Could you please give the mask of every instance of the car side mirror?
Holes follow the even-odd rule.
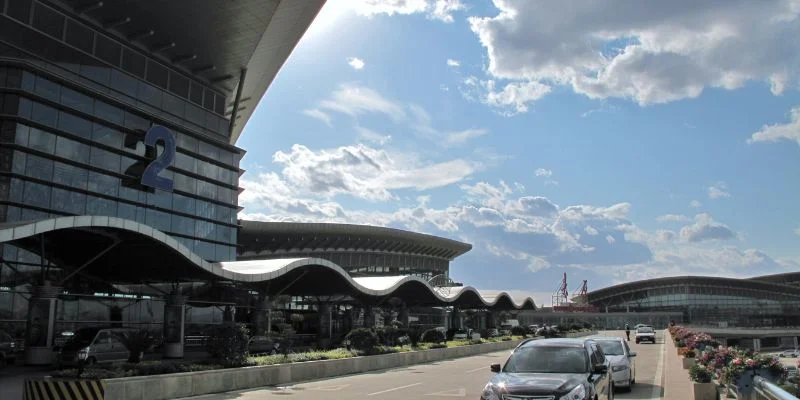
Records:
[[[496,373],[502,372],[501,371],[501,365],[499,364],[491,364],[490,368],[491,372]]]
[[[629,355],[629,357],[636,357],[637,355],[637,353],[635,352],[630,352]]]
[[[608,366],[605,364],[598,364],[593,367],[593,373],[600,374],[604,374],[608,372]]]

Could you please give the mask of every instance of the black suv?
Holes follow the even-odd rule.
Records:
[[[497,373],[486,385],[481,395],[481,400],[515,400],[542,399],[565,400],[613,399],[613,384],[608,369],[608,364],[602,351],[595,341],[584,339],[545,339],[524,341],[511,354],[504,365],[496,364],[491,365],[491,371]]]

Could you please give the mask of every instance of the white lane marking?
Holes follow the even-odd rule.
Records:
[[[434,393],[424,394],[427,396],[431,396],[454,397],[466,397],[466,392],[465,388],[458,388],[460,389],[456,389],[444,391]]]
[[[393,388],[377,392],[367,394],[367,396],[371,396],[386,393],[403,389],[420,385],[423,384],[420,382],[412,384]]]
[[[659,353],[659,358],[653,384],[653,388],[651,394],[651,399],[656,399],[661,397],[662,386],[665,381],[664,377],[662,375],[662,369],[664,361],[664,356],[665,350],[664,343],[666,340],[666,336],[669,333],[665,331],[664,334],[665,335],[660,346]],[[663,387],[663,394],[666,398],[666,387]]]
[[[489,370],[485,367],[481,367],[474,369],[465,372],[467,373],[471,373],[483,370]]]
[[[344,384],[340,385],[323,387],[318,387],[308,388],[309,390],[324,391],[337,391],[350,386],[350,384]]]

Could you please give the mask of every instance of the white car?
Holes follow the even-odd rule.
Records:
[[[778,355],[780,357],[792,357],[797,358],[795,357],[800,357],[800,350],[796,349],[792,349],[794,350],[785,350],[781,351]]]
[[[619,388],[624,391],[630,391],[636,379],[636,371],[634,359],[636,352],[632,352],[626,341],[622,338],[609,336],[607,337],[594,337],[590,339],[595,341],[601,349],[609,362],[613,382],[615,388]]]

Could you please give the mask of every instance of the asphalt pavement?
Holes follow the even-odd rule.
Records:
[[[485,383],[493,376],[488,367],[493,363],[502,363],[508,355],[509,351],[499,352],[406,367],[294,384],[276,387],[269,387],[201,396],[191,398],[201,400],[221,399],[282,399],[313,400],[362,398],[379,400],[408,399],[428,399],[465,398],[478,399]],[[662,381],[664,346],[663,331],[657,331],[657,344],[637,344],[631,340],[630,347],[638,354],[635,358],[636,368],[636,383],[630,393],[617,393],[616,399],[656,399],[661,397],[663,392],[661,385]],[[624,332],[614,331],[600,332],[604,336],[624,336]]]

